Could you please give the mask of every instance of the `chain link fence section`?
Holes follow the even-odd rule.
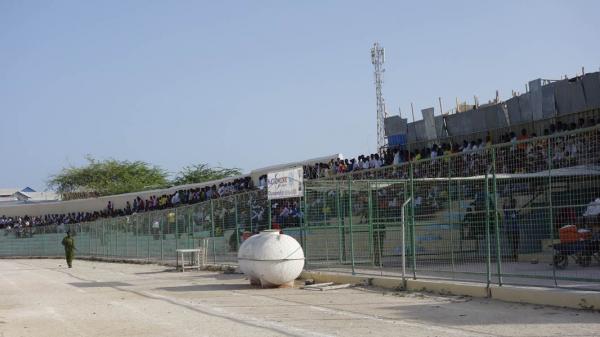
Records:
[[[306,253],[306,268],[397,277],[454,279],[500,285],[509,284],[569,287],[583,289],[600,289],[600,126],[532,138],[522,137],[501,145],[482,144],[457,152],[455,146],[445,145],[436,157],[421,151],[427,158],[378,169],[354,171],[321,179],[305,181],[304,198],[285,200],[268,200],[265,191],[260,190],[227,196],[201,203],[78,224],[0,230],[0,256],[63,256],[61,241],[67,229],[75,235],[77,255],[163,262],[174,262],[176,249],[205,247],[208,263],[236,263],[237,250],[244,239],[262,230],[278,227],[299,241]]]

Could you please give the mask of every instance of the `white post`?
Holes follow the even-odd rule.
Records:
[[[405,276],[406,271],[405,244],[405,208],[407,204],[411,201],[411,197],[410,197],[402,204],[401,213],[401,224],[402,246],[402,278],[405,289],[406,287],[406,283]]]

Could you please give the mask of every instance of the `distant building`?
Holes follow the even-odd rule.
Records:
[[[57,201],[61,200],[60,195],[56,193],[52,192],[38,192],[33,189],[29,187],[26,187],[22,189],[14,188],[4,188],[0,189],[0,203],[23,203],[38,202]]]
[[[463,140],[472,141],[478,138],[485,139],[488,135],[494,140],[499,140],[503,134],[512,131],[518,132],[525,127],[530,133],[534,132],[541,136],[546,128],[558,121],[565,123],[578,123],[580,118],[598,121],[600,117],[600,72],[592,72],[570,78],[555,80],[536,79],[526,84],[527,92],[520,94],[514,91],[511,97],[502,102],[497,91],[495,98],[481,105],[475,96],[473,104],[457,100],[455,108],[450,111],[434,113],[434,108],[421,109],[423,119],[410,122],[400,116],[390,116],[385,119],[385,133],[390,146],[410,147],[419,149],[436,143],[447,142],[462,143]]]

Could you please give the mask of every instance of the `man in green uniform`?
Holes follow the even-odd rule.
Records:
[[[63,238],[62,243],[64,247],[65,251],[66,260],[69,268],[72,268],[72,261],[74,256],[75,248],[75,243],[73,237],[71,237],[70,231],[67,231],[67,236]]]

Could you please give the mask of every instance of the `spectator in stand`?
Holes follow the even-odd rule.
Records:
[[[380,154],[360,155],[356,158],[331,160],[327,163],[318,163],[304,167],[305,179],[315,179],[383,167],[396,166],[394,170],[379,171],[378,175],[388,178],[408,178],[409,169],[401,164],[428,159],[432,159],[420,165],[415,165],[413,175],[417,178],[423,177],[464,176],[484,174],[491,160],[490,153],[483,151],[492,147],[492,138],[489,133],[485,139],[485,143],[480,139],[462,141],[462,146],[456,143],[435,144],[412,152],[399,148],[388,148]],[[558,168],[586,164],[599,164],[600,132],[592,130],[581,134],[564,133],[581,128],[589,128],[596,125],[596,119],[592,118],[586,123],[584,118],[579,118],[576,123],[566,124],[560,121],[549,125],[542,134],[550,138],[538,139],[535,133],[528,134],[527,129],[522,129],[519,138],[512,132],[500,136],[500,142],[513,145],[496,147],[497,167],[498,172],[507,173],[525,172],[530,173],[547,170],[549,155],[553,168]],[[215,185],[177,191],[172,194],[153,195],[146,198],[136,197],[132,202],[127,201],[123,209],[116,209],[112,201],[108,202],[105,210],[64,214],[47,214],[43,216],[0,217],[0,228],[9,228],[20,235],[31,235],[33,227],[47,225],[62,225],[96,220],[102,218],[119,216],[201,202],[253,189],[251,177],[244,177]],[[258,189],[265,189],[267,185],[267,175],[259,177]],[[293,205],[286,204],[288,217],[295,213]],[[253,217],[262,216],[262,212],[257,209],[253,213]],[[369,172],[366,178],[376,177]]]

